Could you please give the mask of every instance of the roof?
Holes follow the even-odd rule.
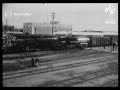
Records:
[[[103,33],[95,32],[72,32],[72,35],[96,35],[103,36]]]
[[[72,35],[96,35],[94,36],[98,35],[97,36],[110,35],[118,35],[118,33],[116,32],[78,32],[80,31],[76,32],[74,32],[73,30]]]

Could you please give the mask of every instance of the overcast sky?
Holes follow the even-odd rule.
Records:
[[[62,24],[68,25],[72,25],[73,30],[76,31],[88,29],[91,29],[105,31],[118,31],[118,5],[119,4],[115,3],[112,5],[117,9],[112,18],[109,18],[109,13],[105,13],[104,9],[107,8],[110,3],[75,3],[67,3],[69,4],[62,3],[58,4],[58,3],[51,4],[44,3],[46,4],[38,3],[32,3],[34,4],[28,3],[29,4],[25,3],[26,4],[22,3],[19,4],[15,3],[5,3],[7,4],[3,4],[3,9],[2,7],[3,15],[3,22],[5,25],[5,20],[7,19],[9,25],[15,25],[15,27],[23,27],[23,23],[26,22],[50,22],[51,20],[51,12],[53,12],[53,10],[56,14],[55,15],[55,20],[60,22]],[[13,15],[13,14],[14,13],[31,13],[27,16],[26,14],[26,16],[20,15],[22,16],[17,16]],[[105,21],[109,19],[116,22],[113,24],[106,24]],[[11,16],[5,16],[5,13],[9,13],[8,12],[12,13],[12,14]]]

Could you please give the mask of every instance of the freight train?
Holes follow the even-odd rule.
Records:
[[[28,35],[20,34],[16,34],[12,36],[16,38],[16,40],[12,43],[15,43],[11,45],[14,45],[9,47],[9,49],[8,47],[6,51],[12,51],[16,52],[15,51],[17,52],[35,50],[41,49],[42,50],[48,49],[53,50],[63,50],[75,48],[84,49],[87,45],[89,41],[89,38],[76,37],[70,36],[64,36],[48,35]]]
[[[112,45],[113,41],[112,39],[115,37],[109,36],[110,37],[106,36],[89,36],[85,37],[75,36],[67,36],[51,35],[34,35],[18,34],[14,34],[12,35],[7,35],[10,37],[14,37],[14,41],[11,40],[11,42],[12,44],[6,48],[6,46],[3,50],[3,53],[16,52],[14,53],[21,52],[31,51],[42,50],[64,50],[76,48],[81,49],[85,49],[87,47],[103,46],[107,46]],[[10,41],[10,40],[6,40],[9,41]]]

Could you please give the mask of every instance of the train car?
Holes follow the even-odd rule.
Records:
[[[109,38],[109,41],[110,39],[109,45],[112,45],[116,43],[117,46],[118,44],[118,35],[103,35],[108,38]]]
[[[106,37],[93,37],[92,40],[93,38],[92,46],[105,46],[109,45],[110,39]]]
[[[90,36],[89,39],[90,37],[90,42],[88,43],[88,47],[96,47],[105,46],[109,46],[110,44],[110,38],[105,36]]]

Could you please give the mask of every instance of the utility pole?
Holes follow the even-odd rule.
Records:
[[[6,22],[6,26],[8,26],[8,20],[6,18],[5,24]]]
[[[52,34],[53,36],[54,27],[54,23],[55,13],[53,11],[52,16]]]
[[[6,18],[6,27],[8,24],[8,20]]]
[[[8,20],[6,18],[6,24],[5,28],[6,26],[5,31],[8,31]]]
[[[72,35],[72,24],[71,26],[71,37]]]

